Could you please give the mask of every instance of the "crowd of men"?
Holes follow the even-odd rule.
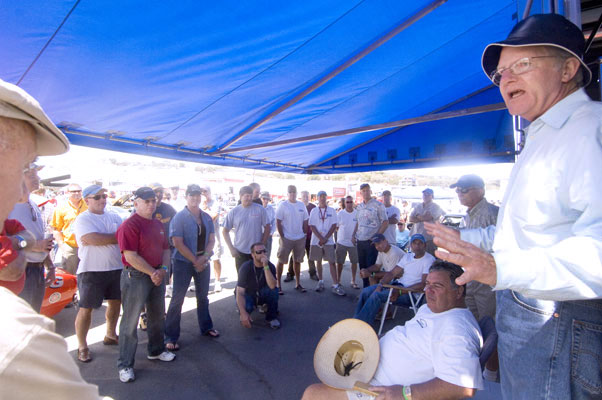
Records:
[[[417,292],[424,291],[426,300],[413,319],[387,333],[380,341],[381,358],[369,388],[378,399],[464,398],[483,386],[479,356],[482,340],[476,318],[495,315],[499,336],[498,355],[503,397],[515,399],[596,398],[602,395],[599,355],[602,351],[602,275],[602,206],[597,187],[602,178],[602,107],[589,99],[582,88],[591,80],[591,72],[583,60],[584,42],[581,30],[560,15],[533,15],[517,24],[506,40],[488,45],[482,56],[483,68],[501,93],[510,112],[530,121],[525,145],[512,172],[505,198],[499,210],[485,201],[483,180],[473,175],[460,177],[453,186],[468,212],[461,230],[435,224],[441,214],[430,189],[423,191],[423,203],[413,209],[407,221],[401,221],[400,211],[390,203],[390,193],[383,193],[383,203],[374,198],[369,184],[360,185],[361,200],[353,210],[353,198],[338,213],[326,203],[326,193],[318,192],[318,205],[308,212],[306,203],[297,201],[295,186],[288,187],[288,201],[281,203],[271,218],[257,183],[240,189],[240,203],[227,214],[222,229],[223,239],[235,260],[237,273],[236,301],[242,326],[251,328],[253,309],[261,308],[271,328],[279,329],[278,297],[285,293],[280,278],[291,253],[297,292],[304,292],[298,275],[310,232],[309,257],[314,262],[318,293],[324,289],[323,260],[328,261],[333,294],[345,295],[340,278],[346,255],[358,264],[364,285],[354,317],[372,322],[388,284],[397,278],[395,303],[404,304]],[[211,262],[217,237],[215,218],[201,209],[201,196],[208,191],[193,183],[186,188],[185,198],[173,198],[185,204],[175,215],[168,209],[156,214],[161,201],[158,186],[138,188],[134,194],[134,213],[124,221],[105,211],[107,195],[103,187],[69,185],[67,202],[57,207],[51,221],[54,238],[49,236],[35,202],[29,197],[38,187],[36,156],[65,153],[69,142],[32,97],[17,87],[0,80],[0,155],[4,163],[0,176],[6,187],[0,194],[0,301],[4,307],[0,319],[4,332],[0,339],[0,391],[9,398],[98,398],[98,388],[83,381],[75,363],[65,351],[64,339],[53,333],[53,323],[37,313],[45,285],[51,284],[55,267],[49,254],[55,239],[61,250],[61,266],[77,276],[82,305],[76,317],[79,362],[93,359],[85,343],[91,312],[107,299],[105,345],[119,345],[118,374],[122,382],[133,381],[139,317],[145,307],[149,341],[147,359],[173,362],[178,344],[182,294],[194,278],[200,332],[212,338],[220,335],[213,326],[206,301]],[[325,385],[312,385],[305,391],[304,399],[366,398],[362,392],[337,390]],[[268,245],[274,219],[280,238],[277,268],[268,260]],[[168,277],[172,274],[173,292],[166,320],[164,299]],[[414,223],[409,239],[394,231],[399,222]],[[490,362],[488,378],[496,379],[497,359]],[[333,237],[337,229],[343,236],[338,252]],[[123,311],[118,338],[115,327],[120,306]],[[410,254],[399,249],[409,244]]]

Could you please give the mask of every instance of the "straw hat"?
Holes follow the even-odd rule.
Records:
[[[378,338],[374,330],[369,324],[357,319],[345,319],[330,327],[321,339],[316,348],[314,356],[314,369],[321,382],[333,388],[348,390],[352,389],[356,381],[369,383],[375,373],[380,357],[380,350]]]

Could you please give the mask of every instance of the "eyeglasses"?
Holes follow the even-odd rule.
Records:
[[[265,249],[261,250],[255,251],[255,254],[259,255],[261,254],[265,254],[268,252],[266,251],[268,250]]]
[[[520,75],[532,70],[534,67],[532,60],[536,58],[548,58],[552,57],[555,58],[560,57],[555,55],[547,55],[545,56],[541,56],[525,57],[518,60],[508,67],[504,68],[497,69],[491,72],[489,76],[494,85],[499,86],[502,78],[503,73],[508,70],[514,75]]]
[[[90,196],[87,198],[91,198],[97,201],[101,199],[105,199],[109,196],[106,194],[96,194],[98,195]]]
[[[81,190],[69,190],[69,193],[80,193],[83,191]]]
[[[461,188],[457,187],[455,191],[456,193],[467,194],[470,190],[474,189],[472,187],[468,188]]]

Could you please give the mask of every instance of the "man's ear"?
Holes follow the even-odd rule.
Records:
[[[458,289],[458,293],[457,298],[460,299],[464,296],[465,286],[459,286]]]
[[[577,58],[573,57],[568,57],[565,61],[562,68],[562,75],[561,79],[562,83],[566,83],[571,81],[577,72],[581,64]]]

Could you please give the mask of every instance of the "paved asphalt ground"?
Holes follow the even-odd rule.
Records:
[[[343,298],[327,290],[319,294],[314,291],[316,282],[309,279],[306,262],[302,264],[302,284],[308,291],[302,294],[294,290],[294,282],[282,283],[286,294],[279,299],[281,330],[272,330],[265,325],[264,316],[254,311],[254,328],[245,330],[240,324],[233,297],[236,273],[231,258],[223,257],[222,293],[213,293],[213,270],[210,288],[210,311],[215,327],[222,335],[215,339],[199,335],[193,292],[188,292],[182,317],[180,347],[175,360],[170,363],[146,360],[147,337],[145,332],[138,330],[139,343],[135,363],[136,381],[126,384],[120,383],[116,366],[118,346],[103,346],[104,326],[104,306],[93,313],[92,330],[88,337],[93,361],[87,364],[77,363],[85,380],[99,386],[100,394],[121,399],[204,399],[211,400],[300,399],[305,387],[318,381],[313,368],[313,355],[317,344],[327,328],[342,319],[352,317],[360,290],[350,288],[350,270],[348,262],[343,272],[342,282],[347,293]],[[66,337],[71,355],[76,358],[77,341],[74,336],[74,322],[76,311],[73,307],[64,310],[55,317],[57,332]],[[394,321],[386,321],[385,331],[413,316],[410,310],[400,310]],[[325,284],[328,289],[331,282],[329,274],[325,269]]]

